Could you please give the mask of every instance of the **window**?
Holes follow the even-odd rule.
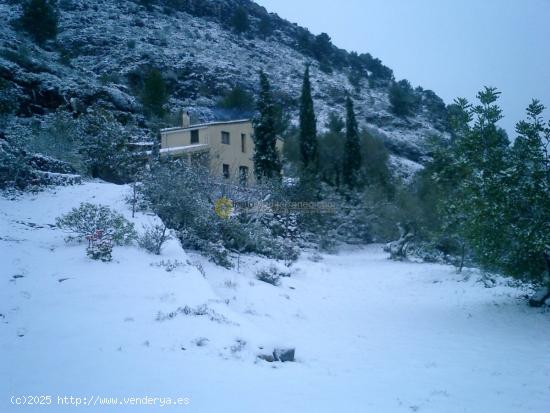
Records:
[[[246,186],[248,182],[248,178],[249,168],[246,166],[240,166],[239,169],[239,181],[241,185]]]
[[[225,179],[229,179],[230,175],[229,166],[228,164],[223,164],[222,166],[222,170],[223,176]]]
[[[193,144],[198,144],[199,142],[199,130],[197,129],[193,130],[191,130],[191,136],[190,143]]]
[[[246,134],[241,134],[241,149],[243,153],[246,153]]]
[[[221,140],[222,144],[225,144],[230,145],[230,136],[229,132],[222,131],[221,134]]]

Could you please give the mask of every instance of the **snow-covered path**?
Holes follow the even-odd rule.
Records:
[[[112,264],[88,261],[81,245],[66,246],[61,232],[49,226],[57,216],[85,201],[107,204],[130,216],[123,199],[128,188],[93,181],[77,187],[62,188],[13,200],[0,200],[0,411],[120,411],[259,412],[548,412],[550,408],[550,312],[528,308],[521,297],[526,291],[506,285],[506,280],[498,279],[494,287],[487,289],[474,269],[460,275],[449,266],[390,262],[379,246],[346,249],[337,254],[317,256],[306,252],[290,269],[291,274],[278,288],[255,279],[255,271],[271,264],[263,258],[246,257],[231,271],[217,267],[196,255],[183,252],[176,241],[171,241],[159,258],[134,247],[116,248]],[[270,352],[276,346],[295,346],[297,363],[270,363],[256,359],[257,354]],[[174,406],[128,405],[127,397],[187,398],[188,404]],[[51,405],[11,406],[10,396],[53,395]],[[140,214],[134,220],[138,228],[157,217]],[[80,397],[81,406],[68,405],[57,396]],[[117,397],[117,407],[102,405],[101,397]],[[173,271],[166,272],[160,261],[180,263]]]

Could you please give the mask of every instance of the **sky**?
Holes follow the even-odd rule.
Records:
[[[449,104],[457,97],[465,97],[472,102],[483,86],[496,86],[502,93],[499,102],[504,111],[504,118],[500,123],[507,131],[512,139],[515,137],[514,124],[525,117],[525,109],[534,97],[550,108],[550,0],[283,0],[255,0],[269,11],[307,28],[315,34],[327,32],[336,46],[361,53],[368,52],[392,69],[397,80],[406,78],[414,85],[433,90]],[[547,120],[550,116],[548,108],[544,115]]]

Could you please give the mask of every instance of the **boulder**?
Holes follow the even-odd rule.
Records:
[[[542,306],[550,300],[550,291],[548,287],[544,287],[540,289],[529,299],[529,306],[534,307],[540,307]]]
[[[286,348],[288,349],[281,348],[277,348],[273,350],[273,357],[275,361],[288,362],[294,362],[295,360],[295,349],[293,348]]]
[[[257,356],[260,359],[269,362],[274,362],[275,360],[273,356],[274,355],[268,354],[261,354]]]
[[[101,89],[100,96],[106,99],[112,103],[116,109],[126,112],[135,112],[137,108],[136,106],[135,99],[128,94],[114,87],[105,86]]]
[[[69,101],[70,106],[72,111],[77,114],[80,113],[85,113],[86,111],[86,106],[83,101],[76,97],[71,97]]]

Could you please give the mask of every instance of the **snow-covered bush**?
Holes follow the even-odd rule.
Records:
[[[321,235],[319,239],[319,249],[323,252],[329,253],[333,253],[336,252],[337,248],[336,234],[332,231],[327,231],[326,233]]]
[[[0,189],[12,187],[13,188],[24,189],[31,185],[35,177],[28,163],[28,155],[24,150],[8,141],[0,138]]]
[[[300,254],[300,249],[289,240],[281,237],[272,237],[267,231],[263,230],[257,238],[257,243],[255,247],[251,252],[256,252],[266,256],[267,257],[290,262],[296,261]]]
[[[29,147],[33,152],[40,153],[45,158],[60,160],[56,170],[48,169],[52,172],[67,173],[75,173],[86,174],[86,169],[81,151],[81,142],[89,137],[81,134],[80,126],[85,117],[75,119],[71,113],[61,109],[53,113],[47,115],[42,118],[41,122],[34,125],[29,129],[32,136],[29,142]],[[37,169],[44,170],[40,168],[41,163],[39,158],[36,163]]]
[[[149,202],[152,209],[169,227],[174,229],[183,247],[198,250],[214,262],[225,267],[231,267],[229,252],[244,253],[249,252],[291,261],[296,259],[298,254],[291,240],[276,236],[270,228],[262,220],[263,212],[237,210],[228,217],[219,216],[215,211],[216,200],[225,195],[236,201],[243,199],[252,203],[262,199],[266,195],[259,189],[230,188],[231,194],[225,193],[228,189],[214,179],[205,168],[178,160],[170,160],[153,164],[149,173],[145,175],[143,182],[139,189]]]
[[[238,287],[238,283],[229,279],[226,279],[224,282],[224,286],[229,289],[236,289]]]
[[[137,240],[140,247],[145,249],[153,254],[160,255],[163,244],[171,238],[168,228],[163,224],[158,224],[156,225],[144,226],[144,233],[138,236]]]
[[[191,229],[180,231],[178,236],[183,248],[187,248],[199,251],[208,259],[216,264],[226,268],[230,268],[233,266],[229,256],[229,251],[223,244],[221,240],[215,241],[210,241],[198,236]]]
[[[297,220],[297,214],[293,212],[283,214],[281,213],[272,214],[268,214],[262,219],[262,223],[268,227],[273,234],[273,235],[281,237],[289,240],[296,241],[299,236],[299,230]]]
[[[110,112],[99,109],[94,110],[79,118],[76,130],[81,138],[79,145],[79,152],[82,157],[82,161],[88,172],[93,177],[98,177],[107,181],[116,183],[127,182],[130,171],[136,168],[138,161],[128,149],[127,143],[132,132],[132,125],[122,126]]]
[[[103,236],[108,236],[114,244],[119,245],[128,244],[136,238],[136,232],[133,225],[120,214],[112,210],[106,206],[87,203],[83,203],[77,208],[73,208],[69,213],[57,218],[56,223],[58,227],[71,233],[67,238],[67,241],[82,241],[88,237],[92,236],[98,231],[102,231]]]
[[[258,270],[255,277],[259,280],[275,286],[280,285],[280,280],[281,276],[282,276],[277,267],[272,265],[272,266]]]
[[[19,189],[49,185],[71,184],[78,180],[77,174],[87,174],[118,183],[135,180],[135,174],[143,165],[143,159],[137,154],[129,150],[127,144],[130,135],[136,133],[131,124],[123,126],[110,112],[92,107],[88,112],[76,117],[62,109],[45,115],[38,120],[33,118],[22,118],[10,116],[0,118],[0,185],[4,187],[15,187]]]
[[[205,242],[205,243],[201,250],[207,258],[216,264],[226,268],[232,268],[233,266],[232,262],[230,261],[229,252],[224,246],[221,241],[216,242]]]
[[[185,265],[184,263],[178,260],[161,260],[160,262],[154,263],[149,264],[154,267],[165,268],[163,269],[167,272],[171,272],[175,270],[180,267]]]
[[[94,233],[86,237],[88,241],[88,246],[86,250],[87,255],[92,259],[96,260],[100,260],[104,262],[108,262],[112,260],[112,248],[113,250],[112,238],[104,233],[100,230],[98,230]]]

